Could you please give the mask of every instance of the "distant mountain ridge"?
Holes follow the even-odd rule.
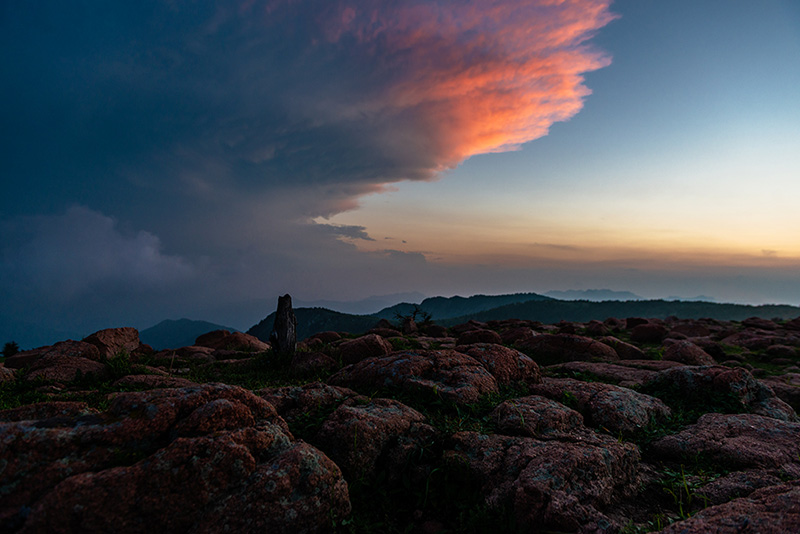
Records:
[[[205,321],[182,318],[178,320],[165,320],[149,328],[142,330],[139,334],[140,340],[157,350],[176,348],[194,345],[196,338],[203,334],[216,330],[239,331],[236,329]]]
[[[585,300],[598,302],[612,300],[622,301],[635,300],[645,300],[645,298],[628,291],[618,291],[606,289],[591,289],[587,290],[548,291],[544,295],[560,300]]]
[[[603,320],[609,317],[625,318],[630,317],[663,318],[674,316],[687,319],[708,318],[739,321],[752,317],[790,319],[800,316],[800,307],[788,305],[749,305],[691,301],[643,300],[612,300],[597,302],[586,300],[560,300],[534,293],[522,293],[506,295],[477,295],[470,297],[434,297],[425,299],[420,304],[402,303],[386,308],[375,314],[367,315],[353,315],[320,308],[296,308],[298,339],[304,339],[316,333],[329,330],[357,334],[361,334],[374,327],[381,318],[397,323],[397,317],[410,315],[416,309],[430,314],[434,322],[447,327],[473,319],[481,321],[509,319],[533,320],[552,325],[561,321],[587,322],[593,319]],[[275,316],[274,312],[246,332],[265,341],[269,339]]]

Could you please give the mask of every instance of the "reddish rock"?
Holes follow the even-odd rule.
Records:
[[[211,363],[215,362],[214,350],[208,347],[196,346],[188,346],[177,349],[163,350],[153,355],[150,359],[154,365],[163,366],[168,368],[175,369],[182,367]]]
[[[0,424],[0,461],[4,466],[0,519],[22,527],[20,532],[109,532],[178,531],[207,532],[268,530],[275,531],[326,531],[333,520],[346,516],[350,508],[346,485],[337,466],[321,452],[306,443],[293,441],[283,421],[268,402],[239,387],[218,385],[117,394],[107,412],[59,421],[56,427],[48,420]]]
[[[319,332],[309,337],[309,339],[316,339],[320,340],[324,344],[331,343],[341,339],[341,335],[334,331],[325,331],[323,332]]]
[[[634,345],[622,341],[615,337],[609,336],[604,336],[599,339],[599,341],[613,348],[621,360],[637,360],[646,359],[645,353],[639,348]]]
[[[702,454],[709,460],[730,468],[770,468],[800,463],[800,423],[789,422],[753,414],[727,414],[709,413],[700,417],[697,422],[678,434],[665,436],[652,444],[653,451],[660,457],[683,460]]]
[[[398,351],[381,358],[370,358],[344,368],[329,378],[329,383],[372,393],[377,388],[397,389],[441,398],[459,404],[476,402],[481,395],[498,391],[497,381],[476,359],[452,350],[419,350],[417,351]]]
[[[473,432],[460,432],[451,437],[451,448],[445,452],[446,461],[456,469],[465,469],[479,486],[490,509],[506,509],[514,515],[520,530],[529,531],[555,530],[572,532],[601,530],[610,523],[601,511],[611,504],[632,495],[635,487],[639,456],[637,446],[618,442],[610,437],[602,438],[601,444],[542,441],[530,438],[480,434]]]
[[[800,353],[796,347],[781,344],[771,345],[772,346],[767,347],[766,352],[767,355],[778,358],[789,358],[793,359],[798,357]]]
[[[691,322],[687,323],[677,324],[671,327],[669,334],[671,338],[675,334],[681,334],[689,338],[710,336],[711,332],[708,327],[702,324]]]
[[[471,330],[485,330],[489,329],[489,324],[472,319],[467,322],[451,327],[451,331],[458,335]]]
[[[703,498],[708,499],[709,503],[715,505],[727,502],[735,498],[748,496],[754,491],[761,488],[781,484],[782,480],[778,475],[761,469],[752,469],[754,470],[739,471],[728,474],[716,479],[700,488],[697,493]]]
[[[456,343],[458,345],[467,345],[481,343],[502,344],[502,340],[501,335],[492,330],[484,329],[477,329],[475,330],[471,330],[461,333],[458,337]]]
[[[620,434],[629,435],[652,424],[666,420],[670,414],[669,408],[659,399],[626,388],[595,382],[586,382],[570,379],[546,378],[542,384],[530,387],[533,393],[564,403],[581,413],[587,426],[616,435]]]
[[[345,364],[351,364],[356,363],[367,358],[384,356],[393,350],[391,343],[382,337],[376,334],[370,334],[351,340],[345,342],[339,345],[342,361]]]
[[[634,327],[631,331],[631,340],[640,343],[661,343],[666,338],[668,331],[666,327],[660,324],[648,323],[646,324],[640,324]]]
[[[54,402],[42,402],[28,405],[20,406],[16,408],[0,411],[0,421],[9,422],[13,422],[31,420],[43,420],[57,418],[75,418],[91,414],[97,413],[98,411],[89,407],[86,402],[52,401]]]
[[[25,376],[25,380],[30,381],[39,379],[48,380],[64,384],[74,381],[77,377],[86,377],[90,375],[102,379],[109,375],[107,366],[97,361],[76,355],[84,353],[82,345],[86,345],[94,350],[89,353],[97,354],[95,346],[84,343],[68,341],[54,345],[53,349],[37,360],[30,366],[29,371]]]
[[[775,322],[771,321],[771,320],[758,317],[752,317],[742,321],[742,325],[746,327],[770,331],[775,331],[778,327]]]
[[[625,329],[626,325],[625,321],[612,317],[604,319],[603,324],[613,332],[619,332]]]
[[[506,330],[501,333],[502,342],[505,344],[513,344],[535,336],[537,334],[531,327],[521,326]]]
[[[140,346],[139,332],[135,328],[129,327],[124,327],[120,328],[113,328],[101,330],[92,334],[82,340],[97,347],[101,357],[111,359],[123,352],[130,354],[137,350]]]
[[[519,351],[497,344],[479,343],[470,345],[456,347],[457,351],[473,358],[482,364],[495,378],[499,385],[507,385],[517,382],[522,382],[533,384],[541,382],[541,373],[537,364],[530,358]]]
[[[424,424],[425,418],[421,413],[395,400],[378,398],[365,403],[346,403],[339,406],[324,422],[312,441],[327,454],[342,470],[346,479],[352,481],[367,477],[374,477],[380,470],[399,477],[411,454],[416,450],[421,449],[435,434],[435,430],[428,425]]]
[[[558,402],[541,396],[532,395],[525,397],[504,401],[494,409],[491,416],[496,423],[498,433],[515,436],[524,436],[542,439],[562,439],[571,434],[585,430],[582,414]]]
[[[318,382],[314,382],[300,386],[289,386],[274,388],[266,388],[256,391],[255,393],[272,404],[280,415],[285,419],[290,422],[301,416],[318,413],[324,411],[331,411],[348,399],[357,398],[366,399],[348,388],[334,386]]]
[[[139,389],[172,388],[177,388],[198,386],[198,384],[189,380],[177,377],[167,377],[155,375],[129,375],[119,379],[113,383],[113,387],[127,387]]]
[[[724,345],[729,345],[746,348],[750,350],[758,350],[765,349],[772,345],[777,344],[786,343],[787,339],[771,335],[766,335],[753,331],[744,331],[735,333],[724,338],[719,342]]]
[[[230,331],[222,329],[216,330],[198,336],[195,341],[195,345],[215,349],[220,347],[220,342],[230,335]]]
[[[784,328],[788,329],[786,330],[800,331],[800,317],[788,321],[784,324]]]
[[[587,334],[594,336],[603,336],[610,335],[611,331],[604,323],[597,320],[591,320],[586,325],[585,329]]]
[[[648,324],[650,322],[648,319],[637,317],[630,317],[625,320],[625,325],[626,329],[631,330],[637,326],[642,325]]]
[[[403,336],[402,332],[394,328],[373,328],[366,333],[369,334],[375,334],[380,336],[384,338],[401,337]]]
[[[800,532],[800,481],[794,481],[789,483],[771,486],[757,490],[747,497],[738,499],[702,510],[687,520],[674,523],[660,532],[664,534],[703,534],[711,532],[719,534],[738,534],[748,532],[763,534],[783,534],[793,532]]]
[[[664,352],[663,356],[663,360],[674,361],[688,365],[712,365],[716,364],[713,358],[705,351],[690,341],[678,341],[669,345]]]
[[[706,404],[712,395],[724,395],[737,404],[731,407],[746,412],[754,413],[787,421],[796,421],[797,417],[792,407],[776,397],[773,391],[761,382],[755,379],[751,373],[743,368],[731,368],[719,366],[703,367],[682,366],[662,371],[643,387],[644,391],[668,391],[686,401],[693,401],[699,406]]]
[[[219,350],[247,352],[262,352],[270,349],[270,345],[251,335],[239,332],[230,332],[226,330],[217,330],[199,336],[195,341],[195,345]]]
[[[421,328],[422,331],[426,336],[434,338],[445,338],[449,335],[447,330],[444,326],[433,324],[429,324],[431,325],[426,325]]]
[[[293,374],[302,376],[318,374],[331,372],[338,368],[337,362],[324,353],[316,351],[312,352],[307,352],[297,351],[292,357],[290,365]]]
[[[653,379],[656,375],[657,371],[647,369],[643,369],[616,364],[597,362],[579,362],[569,362],[546,367],[548,372],[567,376],[571,373],[589,374],[595,377],[600,381],[626,387],[639,386]]]
[[[518,346],[541,365],[560,363],[568,361],[618,361],[619,357],[614,349],[607,345],[587,337],[568,334],[544,334],[519,342]]]
[[[13,369],[7,368],[4,365],[0,364],[0,383],[8,381],[12,381],[16,379],[16,375]]]
[[[38,359],[53,348],[52,346],[44,346],[35,349],[19,352],[6,358],[4,362],[5,367],[12,369],[21,369],[29,366]]]
[[[783,375],[766,377],[761,379],[761,382],[768,386],[776,395],[776,396],[790,405],[797,411],[800,410],[800,373],[787,373]]]

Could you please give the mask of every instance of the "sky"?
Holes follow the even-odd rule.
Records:
[[[299,301],[346,301],[404,292],[442,296],[578,289],[628,290],[647,298],[709,296],[720,302],[800,304],[800,4],[791,0],[618,0],[295,0],[74,2],[8,0],[0,4],[0,340],[15,340],[25,348],[116,326],[147,328],[162,320],[188,317],[246,329],[274,310],[278,295],[289,293]]]

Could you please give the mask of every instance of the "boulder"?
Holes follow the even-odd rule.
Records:
[[[653,452],[660,457],[678,460],[685,460],[701,454],[708,460],[729,468],[741,469],[756,468],[775,468],[800,463],[800,423],[783,421],[776,419],[753,414],[729,414],[709,413],[700,417],[696,424],[691,425],[680,433],[666,436],[652,443]]]
[[[393,350],[391,343],[379,335],[375,334],[369,334],[355,339],[344,342],[339,345],[342,361],[345,364],[351,364],[356,363],[367,358],[384,356]]]
[[[613,336],[605,336],[598,339],[603,343],[613,348],[621,360],[635,360],[646,359],[644,351],[632,344],[624,342]]]
[[[198,386],[198,384],[189,380],[179,377],[163,376],[143,374],[144,375],[128,375],[117,380],[113,383],[113,387],[120,388],[133,388],[145,390],[159,388],[178,388]]]
[[[16,379],[16,375],[13,369],[5,367],[3,364],[0,364],[0,383],[8,381],[12,381]]]
[[[636,325],[631,331],[631,340],[638,343],[661,343],[666,337],[668,333],[668,329],[664,325],[651,323],[649,323]]]
[[[774,392],[760,381],[756,380],[750,372],[743,368],[731,368],[719,366],[681,366],[662,371],[643,387],[644,392],[673,398],[682,403],[698,406],[708,405],[713,411],[722,408],[714,403],[723,403],[726,411],[753,413],[788,421],[796,421],[797,417],[793,408],[775,396]]]
[[[316,339],[320,340],[324,344],[328,344],[341,339],[341,335],[337,332],[333,331],[326,331],[322,332],[319,332],[309,337],[309,339]]]
[[[507,344],[514,344],[523,340],[533,337],[538,334],[531,328],[526,326],[519,326],[505,330],[501,333],[502,343]]]
[[[625,329],[631,330],[636,327],[640,325],[644,325],[650,322],[648,319],[639,317],[630,317],[625,319]]]
[[[26,351],[22,351],[6,358],[4,362],[5,367],[12,369],[22,369],[29,366],[38,359],[53,348],[52,346],[45,346]]]
[[[317,351],[309,352],[298,351],[294,354],[290,363],[290,367],[293,374],[302,376],[328,373],[333,371],[338,368],[338,363],[325,353]]]
[[[746,327],[769,331],[773,331],[777,329],[778,325],[774,321],[758,317],[751,317],[742,321],[742,325]]]
[[[474,432],[458,432],[451,437],[444,458],[453,469],[465,470],[484,496],[486,504],[493,509],[505,509],[514,515],[520,531],[594,531],[611,524],[601,511],[611,504],[634,493],[639,456],[637,447],[605,436],[599,444],[559,441],[543,441],[531,438],[481,434]]]
[[[498,386],[494,377],[475,359],[452,350],[419,350],[415,351],[398,351],[381,358],[370,358],[341,369],[328,380],[330,384],[348,387],[372,394],[377,389],[400,390],[424,395],[433,398],[440,398],[459,404],[474,403],[484,394],[498,392]]]
[[[794,408],[796,411],[800,410],[800,373],[794,372],[776,376],[762,377],[761,382],[768,386],[775,393],[777,397],[784,401]]]
[[[531,392],[564,403],[582,414],[586,425],[616,436],[620,434],[628,436],[655,423],[662,422],[670,416],[670,409],[659,399],[625,388],[597,382],[586,382],[570,379],[547,378],[540,384],[531,387]]]
[[[516,382],[521,382],[532,384],[541,382],[541,373],[537,364],[530,358],[519,351],[498,344],[484,343],[480,343],[463,346],[457,346],[456,350],[473,358],[482,364],[495,378],[499,385],[509,385]]]
[[[83,339],[84,342],[92,344],[98,348],[101,357],[110,359],[122,353],[130,354],[139,349],[140,345],[139,332],[135,328],[129,327],[123,327],[121,328],[113,328],[101,330],[90,335]]]
[[[617,364],[598,362],[586,362],[574,361],[550,366],[546,368],[549,373],[567,377],[585,375],[590,375],[599,381],[626,387],[639,386],[656,377],[657,371]],[[636,360],[628,360],[632,362]]]
[[[348,399],[357,398],[366,399],[348,388],[334,386],[318,382],[313,382],[299,386],[288,386],[273,388],[264,388],[253,392],[274,406],[280,416],[291,424],[301,417],[312,417],[325,412],[329,413]]]
[[[701,510],[689,519],[674,523],[661,531],[662,534],[704,534],[710,532],[721,534],[737,534],[747,532],[766,534],[782,534],[792,532],[800,532],[800,480],[788,483],[766,487],[756,491],[747,497],[735,499],[729,502]]]
[[[365,403],[347,402],[339,406],[324,422],[312,442],[325,452],[342,470],[347,480],[354,481],[364,478],[375,478],[379,472],[388,473],[388,479],[401,476],[411,454],[425,446],[435,434],[435,429],[424,423],[425,418],[421,413],[395,400],[377,398]]]
[[[32,420],[46,420],[56,418],[75,418],[91,414],[99,413],[98,411],[89,407],[86,402],[64,401],[52,401],[50,402],[43,402],[20,406],[15,408],[0,411],[0,421],[9,422]]]
[[[619,357],[614,349],[605,344],[584,336],[568,334],[543,334],[518,342],[517,346],[528,354],[540,365],[546,365],[571,361],[618,361]]]
[[[226,330],[217,330],[200,336],[195,340],[195,345],[223,351],[254,352],[262,352],[270,349],[270,344],[266,343],[251,335],[240,332],[235,332],[231,333]]]
[[[688,365],[712,365],[716,364],[713,358],[701,348],[689,341],[676,341],[668,346],[664,352],[663,356],[663,360],[674,361]]]
[[[578,412],[565,406],[559,402],[540,396],[533,395],[525,397],[504,401],[495,408],[491,414],[492,419],[496,422],[498,433],[513,436],[523,436],[546,440],[564,438],[572,434],[586,430],[583,423],[583,416]]]
[[[39,379],[65,384],[73,381],[77,378],[91,376],[102,379],[107,377],[109,373],[107,366],[93,358],[99,358],[99,352],[96,346],[81,342],[68,341],[56,344],[46,353],[35,361],[30,367],[28,372],[24,377],[27,382]],[[90,355],[92,359],[82,356],[83,354]]]
[[[294,441],[271,404],[241,388],[217,384],[198,387],[117,394],[107,412],[54,422],[25,421],[0,424],[0,460],[4,467],[0,520],[24,533],[41,532],[156,532],[289,531],[322,532],[351,511],[347,487],[337,466],[321,452],[305,442]]]
[[[476,329],[464,332],[459,335],[456,342],[457,345],[466,345],[479,343],[500,344],[504,343],[501,337],[496,331],[486,329]]]
[[[693,322],[686,323],[683,323],[672,326],[669,332],[669,336],[672,337],[676,334],[680,334],[686,336],[687,338],[702,337],[706,337],[711,335],[709,328],[702,324]]]
[[[711,504],[715,505],[727,502],[735,498],[748,496],[755,490],[765,487],[781,484],[782,480],[778,474],[762,469],[753,469],[742,471],[736,471],[718,478],[700,488],[697,493]]]

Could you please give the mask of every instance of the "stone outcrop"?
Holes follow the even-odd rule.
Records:
[[[0,521],[22,532],[144,532],[149,531],[236,532],[273,531],[319,532],[329,529],[332,520],[348,515],[350,508],[347,486],[338,467],[324,454],[308,444],[293,440],[286,426],[269,403],[241,388],[222,385],[207,385],[201,387],[118,394],[107,412],[76,417],[0,423],[0,436],[4,486],[0,490]]]
[[[545,334],[528,338],[518,343],[516,345],[540,365],[546,365],[576,360],[581,361],[601,361],[612,362],[620,359],[616,351],[607,345],[588,337],[570,334]]]

